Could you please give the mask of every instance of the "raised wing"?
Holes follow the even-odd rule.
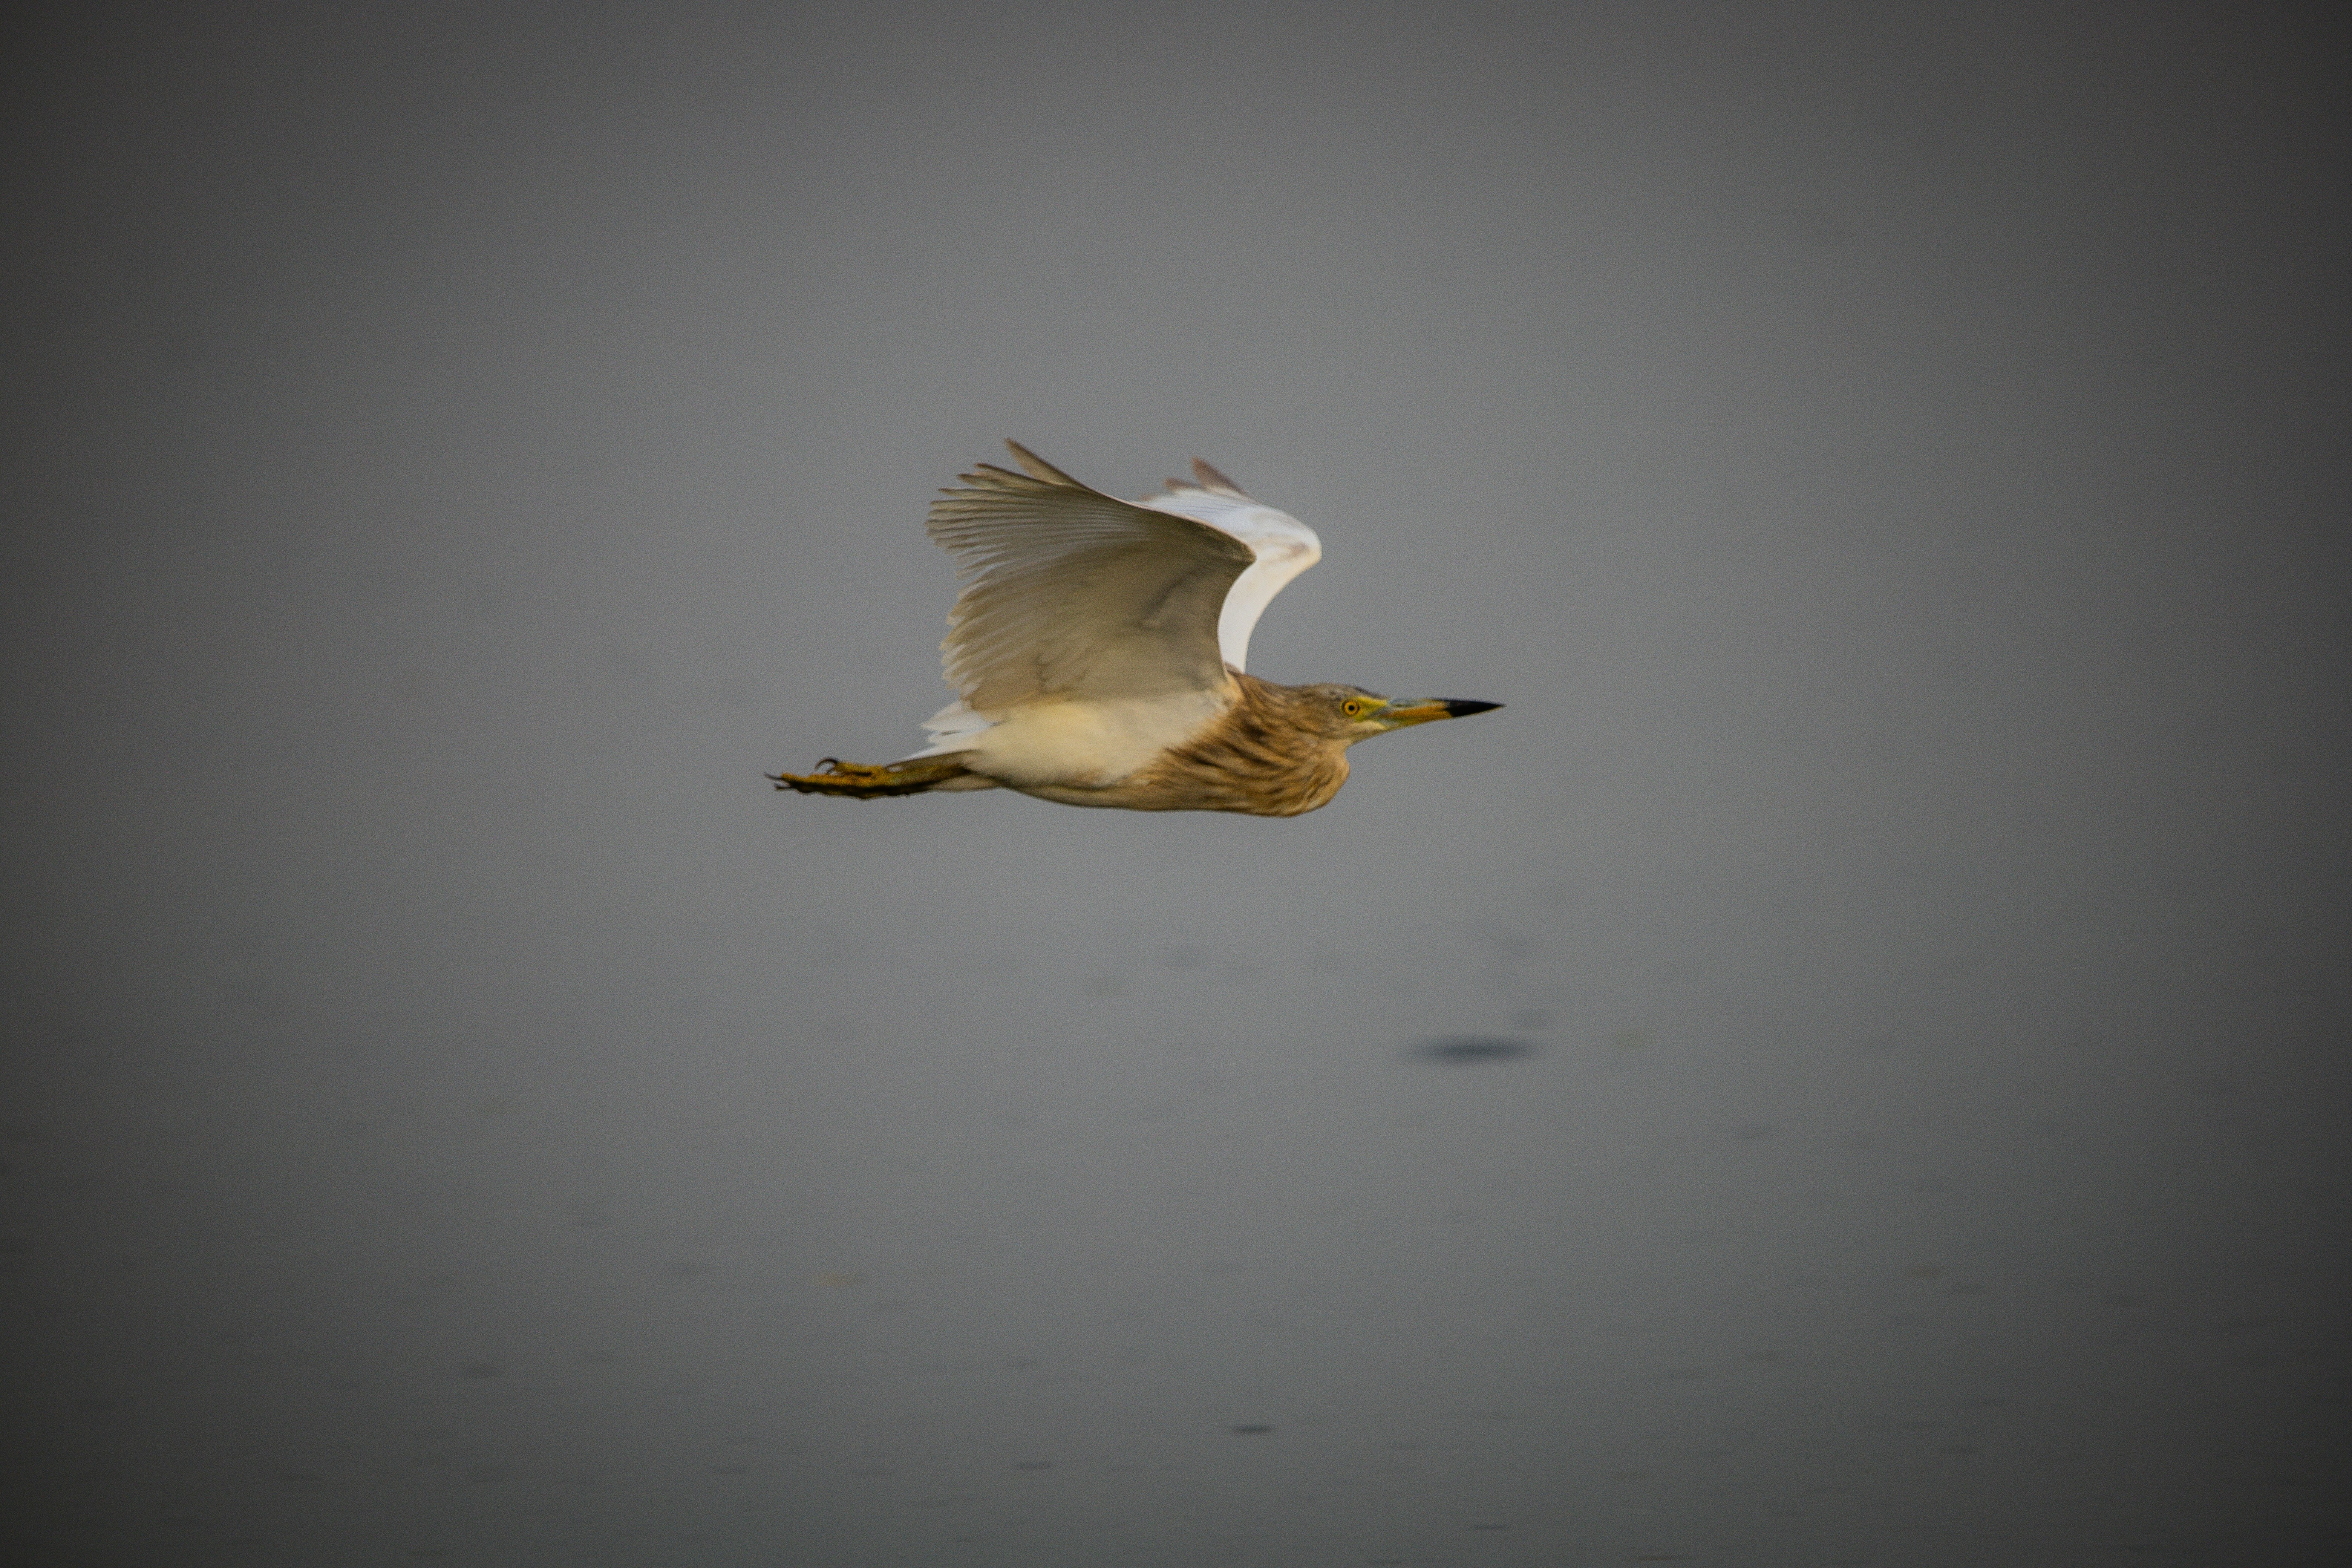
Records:
[[[950,616],[950,634],[942,645],[946,677],[962,694],[962,708],[979,715],[1051,694],[1114,698],[1219,689],[1229,682],[1219,642],[1219,622],[1232,589],[1258,562],[1249,542],[1213,523],[1170,508],[1138,506],[1093,490],[1008,441],[1025,474],[983,464],[932,505],[927,526],[931,538],[956,554],[967,583]]]
[[[1309,528],[1288,515],[1255,500],[1220,472],[1196,458],[1192,465],[1199,482],[1169,479],[1166,489],[1136,504],[1202,521],[1245,542],[1255,559],[1228,592],[1219,618],[1218,637],[1224,663],[1237,670],[1245,669],[1248,642],[1254,626],[1268,603],[1287,584],[1320,559],[1319,539]]]

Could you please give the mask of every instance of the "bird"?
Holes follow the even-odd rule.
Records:
[[[1248,642],[1259,616],[1279,590],[1321,558],[1318,535],[1293,517],[1256,501],[1218,470],[1195,458],[1193,480],[1170,479],[1162,491],[1130,503],[1084,484],[1008,439],[1018,470],[981,463],[930,505],[926,531],[958,559],[963,582],[942,647],[944,678],[961,695],[925,723],[930,745],[892,763],[862,765],[826,757],[808,774],[764,774],[780,791],[866,799],[1004,788],[1062,805],[1147,811],[1210,810],[1276,817],[1301,815],[1329,803],[1349,776],[1348,748],[1376,734],[1498,709],[1495,701],[1391,699],[1347,684],[1278,685],[1245,672]]]

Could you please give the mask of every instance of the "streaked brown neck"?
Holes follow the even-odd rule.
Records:
[[[1239,694],[1234,706],[1207,731],[1129,782],[1143,809],[1207,809],[1279,816],[1300,815],[1327,804],[1349,774],[1345,744],[1322,737],[1318,698],[1237,671],[1233,674]]]

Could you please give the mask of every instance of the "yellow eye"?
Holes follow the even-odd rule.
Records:
[[[1344,701],[1342,707],[1343,713],[1350,718],[1360,716],[1365,710],[1362,700],[1350,699]]]

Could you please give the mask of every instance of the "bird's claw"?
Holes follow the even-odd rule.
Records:
[[[860,764],[829,757],[821,759],[810,774],[799,775],[783,773],[765,776],[780,790],[789,789],[798,793],[848,795],[864,798],[916,792],[929,783],[908,778],[887,765]]]

